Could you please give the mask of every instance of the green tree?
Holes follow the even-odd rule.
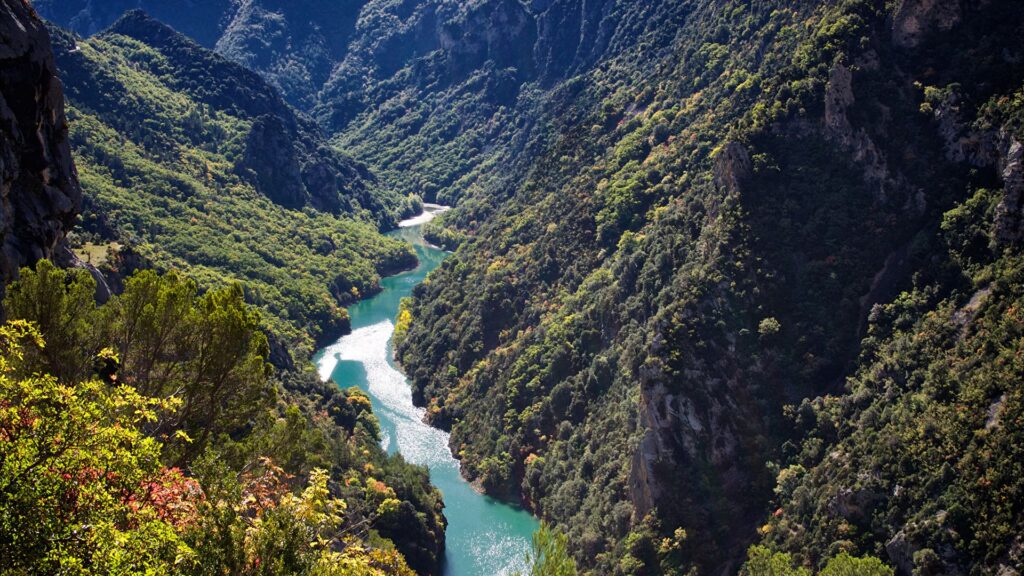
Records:
[[[761,336],[768,337],[775,335],[781,330],[781,324],[775,317],[768,317],[761,320],[758,326],[758,331]]]
[[[805,568],[794,568],[792,558],[788,553],[774,552],[763,546],[752,546],[748,552],[748,558],[741,572],[744,576],[811,576],[811,572]]]
[[[182,458],[196,456],[217,435],[234,432],[247,424],[260,412],[272,406],[276,391],[269,380],[272,368],[265,362],[270,352],[267,338],[261,330],[259,313],[245,304],[241,287],[237,284],[205,294],[195,305],[195,321],[188,325],[188,342],[184,348],[190,356],[184,366],[177,394],[184,400],[177,421],[167,423],[173,430],[182,429],[196,440],[183,447]]]
[[[774,552],[765,546],[755,545],[748,550],[748,558],[741,572],[745,576],[811,576],[811,571],[803,567],[794,567],[792,558],[788,553]],[[819,572],[817,576],[893,576],[894,571],[876,558],[868,556],[860,558],[851,556],[845,552],[828,560],[824,568]]]
[[[828,561],[824,569],[820,572],[820,576],[894,576],[894,570],[884,564],[878,558],[870,557],[856,558],[844,552]]]
[[[74,382],[87,377],[91,368],[92,356],[99,348],[95,343],[96,308],[95,299],[95,281],[88,272],[79,269],[63,270],[46,260],[40,260],[35,269],[23,268],[17,281],[9,286],[3,305],[9,319],[30,321],[36,325],[42,337],[50,345],[44,349],[25,350],[25,367],[28,373],[36,372],[52,374],[61,382]]]
[[[172,271],[162,276],[152,271],[140,271],[127,280],[123,294],[111,300],[105,307],[110,341],[117,347],[122,363],[120,372],[122,380],[135,386],[148,395],[162,397],[174,394],[178,379],[185,373],[184,364],[191,355],[194,336],[192,328],[197,321],[194,309],[197,292],[196,284]]]
[[[532,552],[527,555],[527,563],[531,566],[529,576],[575,576],[578,572],[575,561],[568,552],[567,537],[563,534],[544,523],[532,536]]]
[[[11,286],[4,304],[11,318],[34,322],[49,347],[27,350],[23,363],[25,374],[40,373],[54,374],[60,382],[74,383],[90,377],[97,351],[111,343],[121,359],[118,379],[148,397],[181,399],[181,408],[174,413],[162,413],[157,421],[145,423],[146,431],[170,443],[165,457],[184,465],[213,440],[247,426],[259,413],[272,407],[276,392],[270,380],[269,347],[259,312],[246,304],[241,286],[234,284],[199,296],[195,283],[173,272],[163,275],[143,270],[127,280],[125,292],[98,309],[94,303],[95,281],[81,270],[61,270],[46,260],[38,262],[36,270],[23,268],[20,280]],[[179,430],[195,441],[177,442]]]
[[[19,378],[14,368],[24,361],[24,345],[47,348],[36,327],[19,321],[0,327],[0,554],[9,573],[99,573],[106,574],[149,573],[177,562],[182,568],[194,559],[190,548],[183,543],[166,508],[151,497],[155,490],[162,492],[159,443],[141,432],[140,425],[155,418],[157,411],[171,408],[169,403],[147,398],[128,386],[112,387],[95,379],[69,385],[48,374]]]

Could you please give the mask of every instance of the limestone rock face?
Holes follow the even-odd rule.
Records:
[[[996,241],[1002,245],[1019,243],[1024,237],[1024,147],[1019,141],[1013,140],[1008,149],[1001,163],[1001,172],[1004,185],[1004,197],[997,208],[996,219]]]
[[[688,395],[671,392],[665,376],[658,368],[645,368],[642,373],[639,413],[639,426],[644,432],[631,463],[630,474],[630,501],[634,505],[636,518],[642,518],[655,509],[664,497],[666,491],[671,491],[673,472],[696,466],[710,466],[721,483],[720,488],[725,492],[739,496],[748,487],[749,477],[737,466],[739,442],[733,420],[734,416],[744,411],[727,398],[715,399],[707,408],[700,408]],[[712,381],[727,387],[733,383]]]
[[[741,185],[752,175],[752,163],[749,153],[743,145],[736,142],[730,142],[724,146],[716,159],[714,176],[716,185],[721,189],[734,194],[739,193]]]
[[[30,6],[22,0],[0,0],[0,237],[2,244],[0,255],[0,272],[5,283],[16,277],[19,268],[44,258],[62,260],[72,259],[62,243],[79,212],[82,194],[68,143],[62,84],[58,78],[47,31]]]
[[[855,103],[852,70],[841,63],[836,63],[831,70],[825,92],[825,107],[824,124],[826,137],[851,153],[851,159],[862,167],[866,183],[876,190],[877,199],[882,200],[886,197],[886,188],[898,187],[890,173],[886,159],[876,144],[862,128],[855,129],[849,118],[848,111]]]
[[[893,25],[893,40],[896,45],[906,48],[913,48],[920,44],[926,36],[935,32],[942,32],[951,30],[960,20],[962,16],[959,0],[903,0],[895,15]]]

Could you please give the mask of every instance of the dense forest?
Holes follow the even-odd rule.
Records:
[[[423,470],[383,454],[368,398],[358,390],[332,391],[322,384],[301,397],[280,395],[266,358],[269,351],[257,311],[245,304],[239,284],[198,295],[196,284],[174,273],[140,272],[127,280],[124,292],[98,308],[94,302],[95,282],[86,271],[65,272],[43,259],[11,285],[3,305],[9,319],[2,331],[0,429],[4,446],[1,542],[5,573],[165,573],[170,565],[181,574],[410,574],[432,570],[438,559],[437,540],[443,541],[443,521],[417,511],[440,515],[441,502]]]
[[[578,559],[596,574],[711,572],[738,569],[753,541],[792,560],[793,570],[823,568],[840,554],[880,557],[904,574],[991,573],[1020,566],[1020,494],[1013,448],[1019,428],[998,418],[1013,418],[1017,339],[1006,316],[1020,283],[1010,279],[1019,236],[1019,122],[1021,10],[1012,3],[883,3],[662,2],[623,6],[606,61],[551,91],[538,105],[519,97],[521,113],[554,124],[515,157],[537,150],[520,171],[495,175],[445,219],[467,242],[408,306],[412,320],[399,355],[434,423],[452,428],[452,445],[468,473],[493,493],[519,499],[567,530]],[[480,202],[496,210],[481,220]],[[1003,321],[1006,333],[982,322]]]
[[[522,505],[546,522],[532,543],[533,575],[1017,575],[1024,565],[1022,341],[1024,285],[1024,9],[1014,0],[469,0],[35,0],[52,38],[56,67],[67,94],[67,127],[51,82],[28,104],[24,60],[0,55],[6,119],[43,107],[42,150],[4,124],[5,242],[1,267],[7,282],[0,374],[5,486],[1,552],[25,569],[86,561],[121,569],[136,561],[220,573],[428,573],[442,570],[443,505],[425,470],[385,454],[366,394],[318,382],[305,361],[315,348],[349,329],[345,307],[378,291],[381,277],[416,265],[410,247],[381,233],[431,201],[454,206],[427,226],[427,239],[454,252],[400,307],[394,348],[429,422],[446,430],[464,476],[489,495]],[[22,0],[1,0],[35,37],[47,33]],[[77,505],[38,532],[45,499]],[[41,421],[46,435],[18,435]]]

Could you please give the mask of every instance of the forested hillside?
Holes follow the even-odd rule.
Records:
[[[578,556],[595,574],[737,571],[751,543],[762,539],[777,552],[793,552],[793,564],[819,568],[840,552],[878,556],[904,573],[988,573],[1019,565],[1020,499],[1012,423],[1017,378],[1010,367],[1020,344],[1010,325],[1018,282],[1011,279],[1019,237],[1019,118],[1021,9],[1012,3],[907,2],[658,2],[607,7],[594,26],[615,38],[593,69],[544,92],[539,105],[516,103],[546,129],[501,172],[448,218],[470,239],[415,296],[411,327],[398,353],[433,421],[452,428],[452,449],[463,458],[464,471],[493,493],[521,499],[567,531]],[[480,198],[497,214],[478,219]]]
[[[239,284],[200,295],[194,282],[174,273],[140,272],[127,280],[124,292],[98,308],[94,303],[95,283],[87,271],[62,271],[43,259],[11,285],[3,306],[9,320],[0,330],[0,447],[4,456],[0,473],[0,551],[3,573],[346,574],[406,574],[435,572],[444,540],[440,497],[424,470],[384,454],[369,399],[357,389],[339,391],[293,372],[283,387],[273,379],[259,313],[245,304]]]
[[[390,225],[414,207],[412,202],[379,188],[367,169],[328,146],[314,123],[293,111],[261,77],[230,62],[137,11],[119,20],[111,29],[85,41],[59,29],[53,32],[57,63],[67,90],[71,141],[86,196],[82,230],[73,238],[117,284],[119,276],[141,266],[186,270],[205,287],[243,280],[248,301],[267,311],[266,319],[277,334],[285,338],[295,358],[309,356],[313,339],[324,342],[348,329],[343,306],[378,290],[379,276],[416,264],[410,247],[377,234],[377,227]]]
[[[233,60],[265,75],[290,103],[302,109],[311,109],[317,94],[329,77],[335,64],[343,58],[361,9],[367,0],[37,0],[34,5],[44,17],[82,35],[92,35],[106,29],[129,10],[140,9],[209,48],[214,49]]]

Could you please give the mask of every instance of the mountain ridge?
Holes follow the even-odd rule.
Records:
[[[202,103],[224,109],[234,108],[260,120],[262,130],[256,131],[247,143],[247,154],[252,157],[245,162],[245,168],[257,173],[258,188],[280,203],[293,208],[309,203],[327,211],[337,212],[342,210],[344,201],[333,196],[333,189],[341,188],[341,196],[350,196],[376,214],[388,208],[379,204],[367,191],[367,181],[372,182],[372,176],[363,166],[328,150],[316,125],[299,114],[293,114],[283,99],[254,72],[229,60],[215,56],[206,60],[201,68],[187,69],[198,47],[180,33],[150,17],[141,10],[131,10],[121,17],[109,28],[99,33],[101,38],[107,35],[122,35],[159,48],[175,69],[174,76],[179,86],[186,86],[185,76],[191,74],[187,86],[194,86],[195,81],[202,81],[207,85],[194,92]],[[294,157],[283,162],[275,161],[274,155],[295,147]],[[321,160],[308,167],[302,165],[301,158],[315,155],[331,159]],[[282,142],[265,142],[277,134],[285,136]],[[235,79],[230,82],[216,82],[227,78]]]
[[[378,189],[364,169],[325,144],[311,122],[289,108],[262,78],[207,50],[140,13],[132,13],[117,29],[85,40],[56,29],[52,35],[73,118],[70,137],[78,155],[86,194],[84,229],[75,242],[117,247],[102,265],[113,286],[140,264],[192,270],[208,286],[239,280],[262,286],[249,294],[250,301],[264,308],[277,336],[302,350],[345,332],[348,320],[342,306],[377,291],[380,274],[415,265],[412,249],[380,235],[378,227],[391,225],[409,209],[407,202]],[[277,345],[275,357],[289,365],[292,353]]]

